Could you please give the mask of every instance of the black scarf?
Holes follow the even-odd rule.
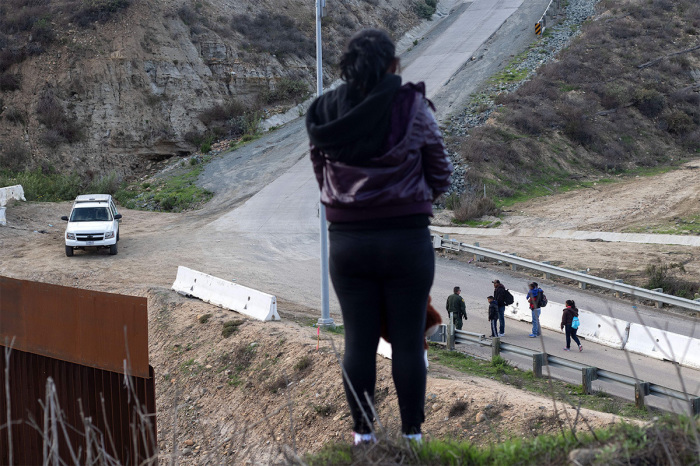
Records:
[[[307,131],[312,144],[323,151],[330,159],[354,165],[362,164],[380,152],[390,126],[392,102],[401,85],[401,76],[387,73],[366,97],[358,101],[351,96],[348,86],[344,84],[315,100],[311,105],[306,116]]]

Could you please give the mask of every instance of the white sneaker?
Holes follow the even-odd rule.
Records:
[[[505,333],[499,333],[499,337],[501,337],[505,336]]]
[[[422,435],[423,434],[420,433],[416,434],[403,434],[403,438],[404,438],[410,441],[413,441],[419,444],[422,443]]]
[[[376,437],[373,433],[365,434],[361,434],[353,432],[354,438],[354,445],[369,444],[377,443],[377,441]]]

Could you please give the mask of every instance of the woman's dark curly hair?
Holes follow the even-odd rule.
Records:
[[[366,96],[384,76],[395,57],[395,46],[388,34],[381,30],[369,28],[355,33],[350,39],[340,60],[341,78],[346,81],[351,92],[359,96]]]
[[[572,308],[576,308],[576,306],[574,300],[566,300],[565,305]]]

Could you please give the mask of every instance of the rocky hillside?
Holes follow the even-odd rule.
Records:
[[[190,153],[202,143],[222,136],[236,136],[250,130],[257,119],[307,96],[315,87],[315,22],[314,2],[297,0],[225,0],[220,2],[179,0],[6,0],[0,2],[0,168],[15,170],[38,169],[67,173],[75,171],[88,180],[114,171],[122,179],[146,170],[153,162]],[[332,4],[323,20],[325,81],[334,80],[334,65],[344,42],[358,28],[370,26],[383,27],[398,36],[417,23],[426,12],[412,0],[349,0]],[[430,0],[423,7],[435,9]]]
[[[451,199],[458,221],[494,212],[497,204],[505,199],[548,194],[593,180],[675,164],[700,155],[700,3],[696,0],[651,0],[643,2],[632,0],[572,0],[566,4],[566,18],[552,28],[525,53],[515,59],[463,113],[453,116],[447,130],[449,147],[463,176],[461,199]]]

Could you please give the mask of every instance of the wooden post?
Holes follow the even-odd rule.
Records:
[[[533,373],[536,378],[542,378],[542,368],[545,363],[546,357],[546,353],[537,353],[533,355]]]
[[[498,356],[500,356],[500,337],[496,337],[492,339],[492,360],[496,358]]]
[[[637,408],[641,409],[645,407],[645,403],[644,400],[645,396],[650,394],[650,382],[637,382],[635,385],[635,404]]]
[[[584,394],[588,394],[589,395],[593,393],[592,384],[593,380],[597,379],[597,368],[592,367],[582,368],[582,385]]]

